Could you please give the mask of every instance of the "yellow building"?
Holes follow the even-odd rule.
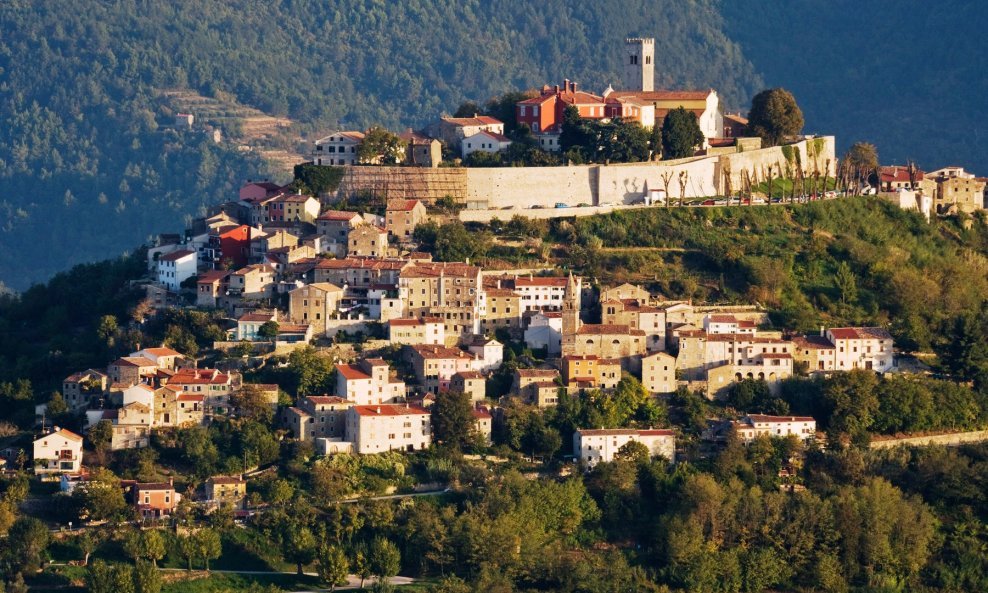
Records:
[[[399,242],[411,240],[415,227],[428,219],[426,208],[420,200],[392,199],[387,201],[386,220],[386,230]]]
[[[325,282],[320,282],[299,287],[289,292],[289,318],[293,323],[302,324],[311,324],[316,335],[323,334],[326,330],[327,320],[332,318],[338,309],[339,303],[343,296],[344,290],[338,286]]]
[[[484,333],[492,334],[498,329],[505,329],[518,331],[521,327],[522,297],[517,292],[507,289],[486,289],[484,293],[486,298],[486,310],[482,312],[481,328]]]
[[[620,359],[602,359],[595,355],[569,355],[563,357],[562,362],[563,369],[562,374],[563,380],[567,386],[574,387],[609,389],[615,387],[620,380],[622,372]]]

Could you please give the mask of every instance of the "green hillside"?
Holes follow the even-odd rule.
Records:
[[[904,165],[911,158],[927,171],[947,165],[962,165],[982,176],[988,174],[988,154],[982,132],[988,112],[988,84],[982,63],[988,47],[983,33],[988,23],[988,13],[982,3],[965,0],[940,0],[935,2],[883,0],[870,2],[793,0],[782,4],[773,0],[720,1],[719,5],[730,38],[741,46],[745,56],[755,64],[768,86],[784,86],[793,91],[801,103],[809,132],[837,133],[840,151],[861,140],[877,143],[883,162]]]
[[[48,0],[10,0],[0,6],[0,281],[20,290],[76,263],[114,256],[158,232],[178,230],[185,217],[229,196],[242,180],[275,172],[252,152],[234,151],[245,130],[238,123],[216,120],[231,142],[215,145],[197,133],[180,134],[171,128],[174,112],[188,103],[173,99],[182,92],[297,122],[277,149],[299,150],[297,139],[338,126],[361,127],[378,123],[396,128],[421,125],[467,100],[482,101],[509,90],[529,88],[569,78],[596,92],[618,81],[620,40],[629,35],[655,36],[658,87],[716,87],[728,109],[745,109],[752,93],[767,85],[790,87],[804,107],[808,131],[837,134],[841,148],[858,139],[876,142],[885,162],[915,158],[927,168],[955,162],[984,173],[988,158],[978,134],[985,116],[985,80],[979,69],[985,17],[978,4],[956,0],[941,2],[797,2],[647,1],[576,3],[554,0],[538,3],[421,0],[401,3],[320,1],[200,0],[185,4],[82,0],[70,6]]]
[[[0,188],[0,280],[19,290],[75,263],[113,256],[158,232],[179,230],[185,216],[229,196],[240,181],[263,173],[263,163],[198,136],[170,131],[173,107],[156,95],[162,89],[187,88],[207,96],[230,97],[273,116],[288,116],[302,123],[298,131],[326,130],[341,121],[348,126],[422,124],[468,99],[481,101],[510,89],[527,88],[568,77],[596,90],[617,81],[618,47],[627,34],[656,35],[658,52],[669,67],[659,78],[664,85],[716,87],[736,106],[761,85],[752,67],[728,39],[712,2],[611,2],[575,5],[559,0],[523,5],[509,1],[446,3],[433,0],[392,4],[308,1],[205,0],[179,4],[128,1],[64,3],[16,0],[0,4]]]

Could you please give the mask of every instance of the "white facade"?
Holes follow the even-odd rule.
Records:
[[[500,367],[503,361],[503,354],[504,348],[502,344],[494,339],[490,339],[482,342],[474,343],[468,346],[468,350],[477,357],[474,361],[474,370],[482,372],[495,370]]]
[[[511,144],[511,140],[501,134],[485,131],[480,131],[472,135],[464,138],[461,142],[461,156],[465,159],[472,153],[480,151],[496,153],[506,149]]]
[[[197,259],[195,251],[185,250],[180,250],[161,256],[158,261],[157,272],[158,283],[163,285],[171,291],[178,291],[182,282],[191,277],[195,276],[197,271]]]
[[[120,405],[125,406],[132,403],[139,403],[153,409],[154,397],[154,389],[146,384],[140,383],[128,387],[122,391]]]
[[[33,444],[33,455],[36,474],[78,473],[81,468],[83,437],[64,429],[57,429],[52,432],[35,440]]]
[[[529,326],[524,333],[524,341],[531,349],[547,348],[548,355],[553,356],[561,354],[562,324],[562,318],[560,314],[553,314],[537,313],[531,317]]]
[[[405,382],[389,382],[389,367],[383,360],[377,359],[362,360],[356,365],[340,364],[336,365],[337,375],[337,395],[357,405],[364,406],[395,402],[406,396]]]
[[[567,279],[563,277],[516,277],[513,290],[521,296],[521,304],[524,311],[546,310],[551,311],[561,311],[566,295],[566,287]],[[582,278],[575,278],[578,292],[582,289]]]
[[[860,328],[833,328],[826,330],[826,337],[835,346],[835,370],[844,371],[858,368],[883,372],[890,371],[893,366],[894,358],[892,337],[884,328],[871,327]]]
[[[613,461],[621,447],[632,441],[640,442],[647,447],[652,457],[662,456],[673,463],[675,455],[675,435],[673,430],[650,430],[616,429],[588,430],[584,429],[575,431],[573,438],[573,446],[574,454],[578,459],[589,467],[593,467],[596,463]]]
[[[372,406],[353,406],[346,413],[346,440],[353,443],[353,451],[358,454],[374,454],[393,450],[406,451],[424,450],[431,445],[431,428],[430,411],[415,406],[397,405],[376,405]]]
[[[814,439],[816,434],[816,422],[812,417],[784,416],[750,415],[745,417],[734,426],[742,442],[749,443],[760,435],[766,435],[777,438],[782,438],[793,435],[804,441]]]
[[[364,133],[353,131],[341,131],[315,141],[314,151],[312,155],[313,163],[317,165],[328,165],[332,166],[353,165],[358,162],[357,151],[364,138]]]

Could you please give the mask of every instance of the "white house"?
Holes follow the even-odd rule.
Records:
[[[157,274],[158,283],[163,285],[172,291],[178,291],[182,282],[191,277],[195,276],[197,271],[197,260],[196,251],[182,249],[163,255],[158,259]]]
[[[639,442],[647,447],[652,457],[661,456],[672,462],[675,456],[675,434],[673,430],[661,429],[638,430],[634,429],[582,429],[575,432],[573,438],[573,446],[574,454],[578,460],[591,467],[601,462],[609,462],[613,460],[623,446],[631,442]]]
[[[33,441],[33,455],[36,474],[78,473],[81,468],[83,437],[65,429],[55,427],[53,431]]]
[[[482,336],[478,336],[468,345],[468,351],[475,355],[474,365],[474,369],[481,372],[492,371],[500,367],[503,361],[503,354],[504,348],[502,344],[493,338],[488,339]]]
[[[541,312],[532,316],[528,327],[524,333],[524,342],[533,349],[547,348],[549,357],[561,354],[562,325],[562,314],[558,312]]]
[[[362,359],[356,365],[342,364],[336,364],[337,376],[337,381],[336,385],[337,395],[357,405],[373,405],[398,401],[406,395],[405,383],[401,381],[392,382],[389,377],[390,371],[388,364],[383,359]]]
[[[465,159],[472,153],[480,151],[496,153],[506,149],[511,144],[511,140],[502,134],[485,130],[481,130],[470,136],[464,138],[461,142],[461,156]]]
[[[317,165],[327,165],[336,166],[357,164],[358,160],[357,151],[365,136],[364,134],[358,131],[340,131],[315,141],[314,151],[312,155],[313,163]]]
[[[855,328],[833,328],[826,330],[826,337],[835,347],[835,370],[849,370],[858,368],[883,372],[892,370],[894,357],[892,336],[886,329],[878,327],[859,327]]]
[[[760,435],[766,435],[777,438],[782,438],[793,435],[804,441],[813,440],[816,434],[816,423],[813,417],[791,416],[747,415],[734,425],[738,435],[742,442],[749,443]]]
[[[406,451],[423,450],[431,445],[431,429],[430,412],[420,407],[407,405],[382,405],[353,406],[346,411],[346,440],[353,443],[353,451],[358,454],[371,454],[394,450]]]
[[[276,313],[256,312],[243,314],[237,321],[236,340],[243,340],[254,341],[262,339],[258,332],[265,323],[272,322],[277,322],[277,317]]]

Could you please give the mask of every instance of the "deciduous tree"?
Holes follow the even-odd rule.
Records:
[[[794,97],[788,90],[781,88],[775,88],[762,91],[753,97],[750,111],[748,129],[751,134],[761,137],[767,146],[774,146],[780,144],[786,137],[798,134],[804,126],[803,114]]]

